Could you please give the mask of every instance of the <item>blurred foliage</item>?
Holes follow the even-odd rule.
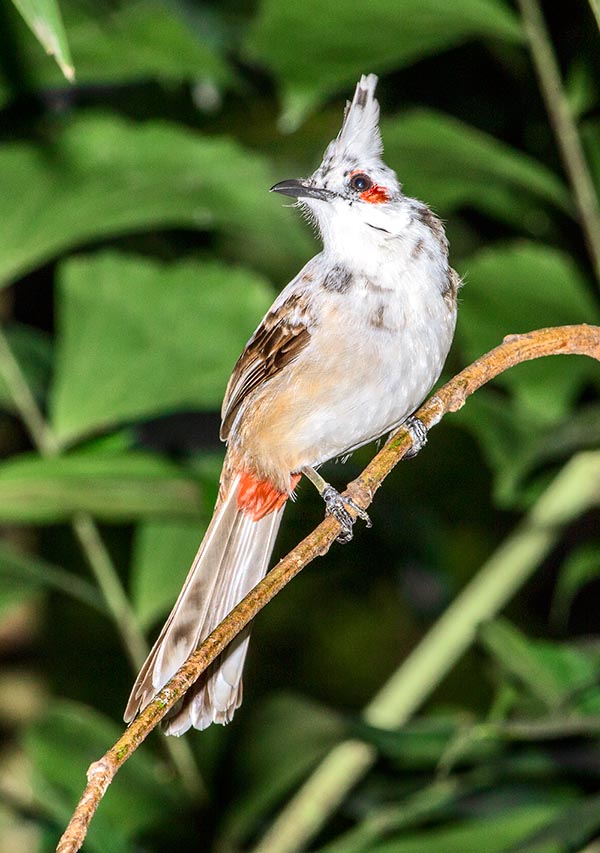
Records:
[[[225,0],[18,0],[0,7],[0,314],[4,344],[0,351],[0,686],[0,848],[8,853],[52,850],[83,788],[85,769],[114,742],[133,675],[115,614],[104,600],[69,523],[86,512],[100,523],[103,541],[129,596],[136,627],[153,634],[173,603],[210,515],[222,454],[217,438],[219,404],[235,358],[276,293],[318,248],[304,222],[267,191],[278,179],[311,173],[340,122],[342,106],[361,72],[379,72],[386,160],[396,169],[407,193],[426,201],[446,220],[454,265],[465,278],[456,343],[446,368],[447,376],[510,334],[547,325],[599,321],[598,287],[532,67],[517,10],[508,0],[339,0],[335,3]],[[249,849],[331,746],[350,736],[376,749],[378,762],[331,819],[312,848],[334,853],[529,851],[548,853],[580,850],[600,833],[600,647],[596,638],[600,577],[598,513],[593,507],[570,525],[506,614],[482,626],[474,648],[439,686],[419,716],[398,731],[379,730],[361,721],[360,710],[395,669],[572,455],[600,444],[599,365],[584,359],[552,358],[511,370],[433,432],[426,450],[387,480],[372,509],[374,528],[308,569],[258,618],[247,668],[245,703],[230,726],[186,736],[206,793],[191,793],[157,735],[138,752],[115,780],[92,825],[85,850],[123,853],[169,849],[234,851]],[[597,28],[587,3],[543,5],[592,175],[600,190]],[[283,554],[321,518],[322,505],[305,486],[287,513],[275,554]],[[22,421],[24,396],[41,407],[53,436],[41,454]],[[367,447],[328,474],[340,486],[355,475],[374,451]],[[77,80],[70,86],[60,72],[73,63]]]

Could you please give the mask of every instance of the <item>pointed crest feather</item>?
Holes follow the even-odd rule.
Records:
[[[347,102],[342,127],[334,143],[337,150],[340,154],[342,149],[352,154],[358,158],[379,158],[384,150],[378,125],[380,111],[379,104],[374,95],[378,80],[376,74],[362,75],[357,85],[352,102]]]

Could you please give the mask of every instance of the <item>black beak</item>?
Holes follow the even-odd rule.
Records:
[[[294,179],[289,179],[276,184],[270,188],[270,192],[277,192],[295,198],[313,198],[321,200],[328,200],[335,194],[329,190],[313,186],[306,182]]]

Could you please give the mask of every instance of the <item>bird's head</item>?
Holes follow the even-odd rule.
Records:
[[[297,199],[302,207],[307,208],[319,227],[325,243],[338,240],[340,225],[351,232],[355,230],[354,226],[369,225],[376,230],[385,231],[385,223],[402,194],[395,172],[386,165],[381,158],[383,148],[379,127],[379,105],[375,96],[376,74],[361,76],[352,101],[347,103],[341,129],[337,137],[328,145],[321,164],[310,178],[285,180],[273,186],[271,190]]]

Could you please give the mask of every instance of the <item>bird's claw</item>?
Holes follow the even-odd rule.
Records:
[[[357,505],[351,498],[343,496],[333,487],[328,484],[321,494],[326,506],[326,512],[337,520],[340,524],[342,529],[336,540],[343,544],[350,542],[353,537],[353,526],[355,519],[348,511],[347,507],[353,509],[357,517],[361,518],[365,523],[367,527],[371,527],[372,523],[366,511]]]
[[[410,449],[406,452],[404,458],[411,458],[417,455],[427,442],[428,436],[428,431],[424,424],[417,418],[411,415],[402,423],[402,428],[406,429],[410,436],[412,444]]]

